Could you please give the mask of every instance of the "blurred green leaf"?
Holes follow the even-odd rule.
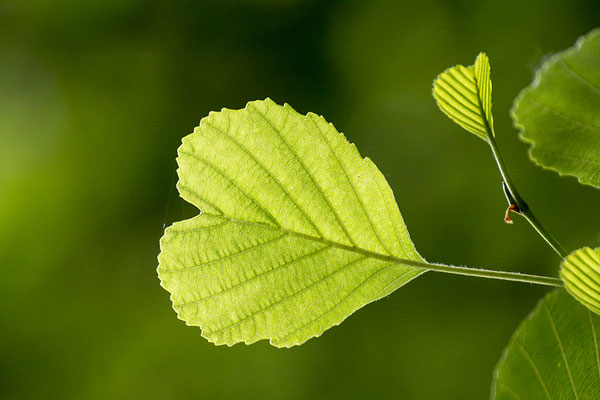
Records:
[[[179,175],[178,189],[182,197],[202,210],[201,214],[191,219],[173,224],[162,237],[158,271],[163,286],[170,292],[174,308],[187,324],[201,326],[204,337],[217,344],[251,343],[266,338],[275,346],[295,346],[339,323],[362,306],[387,295],[421,274],[425,270],[402,266],[386,257],[390,256],[422,261],[411,241],[389,185],[371,160],[361,158],[355,146],[322,117],[313,114],[301,115],[287,105],[281,106],[268,99],[249,103],[243,110],[224,109],[203,119],[194,133],[184,138],[178,153]]]
[[[551,399],[600,399],[600,369],[598,336],[600,332],[600,318],[576,302],[563,290],[556,290],[545,297],[531,314],[521,325],[515,333],[497,369],[492,398],[497,400],[508,399],[546,400]]]
[[[435,79],[433,87],[433,95],[440,109],[452,120],[468,131],[487,141],[489,135],[494,136],[491,98],[492,84],[490,77],[490,70],[489,59],[485,53],[480,53],[476,59],[474,65],[466,67],[458,65],[446,70]]]
[[[584,305],[597,314],[600,314],[600,248],[592,249],[588,247],[584,247],[573,252],[566,258],[562,261],[560,275],[568,292],[577,300]]]
[[[538,71],[534,82],[520,93],[515,102],[512,114],[515,125],[522,130],[522,140],[532,143],[530,154],[532,160],[543,167],[557,171],[559,174],[577,177],[580,182],[600,188],[600,28],[577,40],[575,46],[550,58]]]

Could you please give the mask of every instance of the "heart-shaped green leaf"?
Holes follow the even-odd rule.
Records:
[[[459,65],[450,68],[441,73],[435,80],[433,87],[433,95],[440,109],[455,122],[468,131],[487,141],[489,136],[494,136],[491,95],[492,91],[492,83],[490,77],[490,66],[488,56],[484,53],[480,53],[476,59],[474,65],[466,67]]]
[[[184,138],[178,152],[179,176],[178,188],[182,197],[203,211],[200,215],[167,228],[161,242],[158,271],[162,284],[171,294],[174,309],[187,324],[201,326],[203,336],[217,344],[251,343],[265,338],[277,346],[296,346],[337,324],[362,306],[387,295],[422,273],[424,269],[405,266],[398,262],[398,258],[422,261],[411,241],[389,185],[371,160],[362,158],[354,146],[330,124],[316,114],[300,115],[288,105],[281,106],[268,99],[249,103],[243,110],[223,109],[204,118],[192,134]]]
[[[600,317],[574,301],[564,290],[559,289],[546,296],[527,319],[521,325],[515,333],[504,354],[496,371],[492,400],[564,400],[568,399],[583,400],[600,399],[600,357],[599,353]]]
[[[600,28],[577,40],[575,46],[550,58],[538,71],[534,82],[520,93],[515,102],[512,114],[515,125],[522,130],[521,139],[531,143],[530,154],[532,160],[543,167],[557,171],[559,174],[577,177],[581,183],[588,184],[600,188]]]

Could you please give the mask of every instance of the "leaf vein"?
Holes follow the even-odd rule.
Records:
[[[527,351],[522,345],[518,344],[518,347],[528,364],[532,369],[546,396],[549,400],[551,400],[551,397],[546,386],[540,373],[533,359],[532,359]]]
[[[544,303],[544,307],[547,318],[549,321],[553,332],[559,346],[560,351],[563,359],[565,363],[565,367],[571,384],[572,389],[576,399],[579,399],[575,386],[571,373],[568,361],[558,332],[552,316],[546,304]]]
[[[499,384],[500,388],[504,390],[507,393],[518,400],[521,400],[520,396],[509,387],[505,384]]]
[[[207,199],[199,194],[195,191],[185,185],[181,183],[178,186],[178,190],[179,190],[181,194],[181,191],[185,191],[206,203],[211,207],[213,208],[221,214],[222,214],[223,216],[224,212],[212,202]],[[204,210],[200,209],[201,212],[206,210]]]
[[[302,214],[304,217],[312,226],[319,235],[319,236],[324,237],[323,233],[321,231],[312,220],[308,216],[306,212],[297,202],[291,195],[281,182],[274,176],[272,172],[265,167],[252,153],[234,138],[213,124],[206,122],[210,126],[227,138],[233,143],[247,154],[260,168],[264,170],[267,174],[280,188]]]
[[[255,312],[232,324],[223,328],[220,328],[217,330],[209,332],[208,334],[213,334],[218,333],[236,326],[241,324],[247,320],[267,311],[269,309],[281,303],[283,303],[298,296],[299,295],[305,292],[314,286],[319,284],[327,280],[349,267],[368,257],[365,256],[361,256],[351,261],[324,277],[314,282],[312,282],[307,286],[303,288],[289,296],[284,297]]]
[[[332,308],[326,312],[310,321],[282,338],[277,340],[281,342],[291,337],[300,331],[304,329],[325,317],[333,312],[342,304],[368,282],[380,273],[386,270],[391,267],[396,265],[392,264],[387,267],[383,267],[374,273],[362,282]],[[407,271],[398,278],[400,278],[409,273]]]
[[[476,115],[478,112],[478,106],[473,100],[469,98],[461,91],[457,90],[455,86],[457,85],[461,86],[465,89],[472,93],[472,89],[466,89],[460,82],[456,81],[452,82],[445,76],[441,76],[439,79],[438,84],[443,83],[448,87],[439,86],[439,89],[441,89],[454,99],[458,103],[462,105],[467,109]],[[475,93],[475,100],[477,95]]]
[[[191,266],[187,266],[183,268],[171,269],[165,269],[165,271],[172,272],[189,272],[190,270],[194,270],[228,259],[239,255],[257,248],[267,244],[275,242],[283,238],[288,237],[288,234],[284,233],[283,234],[270,239],[266,241],[262,242],[256,244],[238,251],[219,258],[214,260]]]
[[[600,126],[598,126],[582,121],[578,120],[573,117],[563,113],[555,109],[535,98],[530,91],[529,98],[534,102],[543,108],[565,119],[589,128],[596,130],[600,130]]]
[[[327,144],[331,152],[342,170],[343,171],[347,181],[352,189],[354,194],[360,205],[370,225],[371,229],[375,235],[378,241],[386,252],[390,255],[393,255],[388,248],[384,243],[375,227],[362,199],[358,194],[357,190],[354,184],[350,178],[346,169],[336,153],[331,146],[331,144],[316,122],[311,118],[311,122],[313,123],[320,135]]]
[[[332,247],[330,245],[326,245],[316,250],[303,255],[294,259],[288,261],[275,267],[262,272],[254,276],[247,279],[243,280],[236,284],[214,293],[204,297],[179,304],[176,306],[186,306],[203,302],[211,298],[222,295],[244,285],[261,277],[267,275],[287,266],[291,265],[298,261],[308,258],[326,250],[328,250]],[[213,333],[217,331],[213,331],[208,333]]]
[[[451,68],[447,74],[442,74],[442,77],[449,77],[453,78],[454,82],[461,86],[462,88],[475,96],[477,96],[476,90],[473,89],[473,87],[468,86],[463,79],[466,79],[465,75],[461,72],[459,68]],[[477,83],[472,79],[468,79],[466,83],[474,85]],[[457,75],[462,75],[462,79]]]
[[[478,131],[484,131],[485,127],[482,121],[483,119],[481,115],[475,113],[469,114],[457,108],[454,104],[449,101],[438,96],[438,101],[445,103],[445,105],[455,111],[459,115],[463,117],[462,122],[470,126],[474,129]],[[448,96],[456,103],[460,104],[460,101],[455,98],[442,87],[438,87],[438,91],[442,92]],[[473,118],[473,114],[482,119],[479,121]]]
[[[245,196],[250,200],[272,221],[275,226],[280,227],[280,225],[272,214],[267,211],[258,201],[251,196],[238,184],[226,174],[221,170],[205,159],[195,154],[180,150],[181,154],[189,156],[201,162],[210,167],[222,176],[228,181],[232,184]]]
[[[573,75],[590,87],[595,90],[599,92],[600,92],[600,87],[597,86],[587,79],[582,75],[573,69],[566,61],[563,57],[560,57],[560,61],[566,66],[567,70],[571,72],[572,76]]]
[[[197,232],[214,228],[222,226],[229,223],[233,223],[228,219],[224,221],[217,224],[206,226],[201,227],[197,228],[189,229],[176,230],[171,228],[169,232],[179,234],[192,233]]]
[[[334,215],[340,226],[343,230],[349,240],[353,245],[357,247],[357,245],[353,239],[350,235],[346,227],[341,220],[338,214],[332,205],[320,186],[312,175],[308,170],[306,166],[296,152],[286,140],[281,131],[275,127],[273,123],[268,119],[266,115],[261,112],[258,108],[250,104],[249,103],[249,107],[251,107],[268,123],[281,139],[282,141],[290,151],[305,171],[307,175],[311,180],[313,184],[321,195]],[[305,116],[298,125],[298,126],[302,125],[305,121]],[[269,103],[266,104],[269,106]]]
[[[402,250],[403,254],[408,257],[408,252],[407,252],[401,239],[394,219],[388,203],[388,200],[383,192],[380,184],[377,178],[375,180],[378,190],[386,205],[387,212],[391,222],[394,228],[394,231],[399,245]]]

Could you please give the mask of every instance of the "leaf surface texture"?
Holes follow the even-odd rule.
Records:
[[[434,81],[433,94],[439,107],[447,116],[466,130],[487,141],[489,135],[494,135],[493,127],[492,104],[491,98],[492,94],[492,83],[490,77],[490,66],[488,56],[484,53],[480,53],[476,59],[474,65],[466,67],[461,64],[450,68],[441,73]]]
[[[413,246],[391,189],[383,176],[371,160],[362,158],[355,147],[325,119],[312,113],[301,115],[288,105],[281,106],[269,100],[251,102],[242,110],[223,109],[204,118],[194,132],[186,137],[178,151],[178,189],[182,197],[202,210],[200,215],[167,228],[161,242],[158,272],[162,284],[171,294],[174,309],[187,324],[201,327],[203,336],[217,344],[251,343],[266,338],[275,346],[295,346],[339,323],[362,306],[387,295],[419,275],[423,270],[390,261],[389,257],[423,261]]]
[[[497,369],[492,398],[496,400],[562,400],[566,399],[589,400],[600,398],[600,357],[599,353],[600,317],[579,304],[563,290],[559,289],[548,294],[516,331]]]
[[[556,171],[562,175],[574,176],[582,183],[600,188],[600,29],[596,29],[587,35],[579,39],[575,46],[550,58],[538,71],[534,82],[520,93],[515,102],[512,113],[515,125],[521,129],[521,138],[525,141],[531,143],[530,156],[539,165]]]
[[[581,303],[597,314],[600,314],[600,248],[592,249],[588,247],[584,247],[573,252],[562,261],[560,275],[565,285],[566,290],[576,299]]]

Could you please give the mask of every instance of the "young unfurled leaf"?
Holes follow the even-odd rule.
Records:
[[[552,57],[538,70],[534,82],[520,93],[515,102],[512,113],[515,125],[522,130],[521,138],[525,141],[531,143],[530,156],[540,166],[557,171],[561,175],[575,176],[582,183],[600,188],[600,28],[577,40],[575,46]]]
[[[492,88],[489,59],[485,53],[479,53],[474,65],[466,67],[458,65],[446,70],[435,79],[433,89],[433,95],[440,109],[455,122],[468,131],[487,141],[490,134],[494,136],[491,98]]]
[[[278,347],[297,345],[339,323],[362,306],[387,295],[425,271],[390,260],[389,256],[422,261],[411,241],[389,185],[371,160],[362,158],[354,146],[322,117],[310,113],[304,117],[287,105],[281,106],[269,100],[249,102],[244,110],[223,109],[204,118],[192,134],[184,138],[178,153],[178,188],[181,196],[202,211],[200,215],[167,228],[161,242],[158,271],[162,284],[171,294],[174,309],[187,324],[201,326],[203,336],[217,344],[251,343],[265,338]]]
[[[566,289],[574,298],[597,314],[600,314],[600,248],[592,249],[587,246],[572,253],[562,262],[560,276],[564,283]]]
[[[496,400],[510,400],[521,399],[525,400],[574,399],[600,399],[600,357],[599,353],[600,317],[574,301],[564,290],[558,290],[548,294],[516,331],[497,367],[492,398]]]

